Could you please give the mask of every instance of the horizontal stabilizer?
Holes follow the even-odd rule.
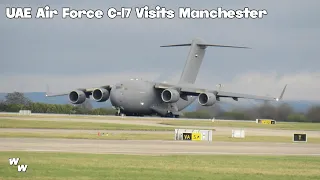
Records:
[[[173,45],[169,45],[159,46],[162,47],[171,47],[184,46],[191,46],[191,44],[177,44]]]
[[[221,47],[236,48],[245,48],[250,49],[252,48],[240,46],[231,46],[225,45],[211,44],[203,43],[202,41],[198,40],[199,41],[195,40],[195,42],[194,40],[195,44],[201,47],[201,46],[204,47],[209,47],[207,46],[214,47]],[[172,47],[187,46],[191,46],[192,44],[193,43],[190,43],[186,44],[178,44],[164,45],[159,47]]]
[[[204,46],[219,47],[223,47],[238,48],[248,48],[251,49],[249,47],[235,46],[229,46],[223,45],[209,44],[196,44],[200,46]]]

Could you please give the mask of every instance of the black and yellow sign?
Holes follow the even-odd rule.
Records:
[[[307,140],[307,135],[305,134],[294,134],[294,140],[293,138],[294,142],[306,142]]]
[[[182,134],[183,136],[183,140],[187,140],[200,141],[201,139],[201,133],[184,133]]]
[[[183,133],[183,140],[192,140],[192,133]]]
[[[271,120],[262,120],[262,124],[271,124]]]
[[[201,139],[201,133],[192,133],[192,140],[196,140],[200,141]]]
[[[275,124],[275,120],[265,119],[260,119],[259,118],[258,123],[265,124]]]

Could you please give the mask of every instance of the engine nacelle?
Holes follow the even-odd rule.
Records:
[[[178,101],[180,97],[180,93],[177,90],[173,89],[166,89],[162,91],[161,96],[162,100],[167,103],[174,103]]]
[[[199,104],[203,106],[211,106],[216,103],[217,99],[216,101],[216,97],[215,94],[211,93],[201,93],[200,95],[199,93],[198,100]]]
[[[79,104],[83,103],[86,99],[86,95],[83,91],[79,90],[74,90],[76,91],[71,91],[69,94],[69,101],[73,104]]]
[[[104,102],[108,100],[110,95],[109,91],[106,89],[102,88],[98,88],[92,91],[92,97],[95,101],[100,102]]]

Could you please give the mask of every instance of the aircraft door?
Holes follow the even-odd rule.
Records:
[[[123,104],[124,100],[124,89],[122,84],[118,84],[118,86],[117,84],[114,91],[115,93],[115,101],[117,102],[118,106],[121,106]]]
[[[124,101],[124,89],[122,88],[120,89],[119,90],[119,102],[122,104]]]

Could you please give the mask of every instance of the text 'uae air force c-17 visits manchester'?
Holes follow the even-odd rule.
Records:
[[[231,98],[236,101],[240,98],[260,100],[275,101],[281,100],[285,91],[287,84],[278,98],[265,96],[260,96],[213,90],[193,87],[204,57],[206,48],[211,47],[245,48],[248,47],[230,46],[208,44],[199,39],[194,39],[191,43],[161,46],[162,47],[191,46],[182,74],[178,83],[174,84],[161,83],[136,79],[120,82],[114,85],[107,84],[94,88],[80,88],[67,93],[55,94],[45,94],[49,97],[68,95],[69,99],[72,104],[81,104],[88,98],[93,97],[91,98],[98,102],[104,102],[110,99],[111,103],[117,110],[116,116],[127,115],[139,116],[148,115],[155,115],[165,117],[179,117],[180,111],[184,109],[197,99],[199,104],[203,106],[211,106],[213,105],[222,98]]]

